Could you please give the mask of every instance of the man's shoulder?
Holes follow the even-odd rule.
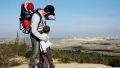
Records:
[[[40,17],[36,11],[35,13],[33,13],[32,17],[39,18],[40,18]]]
[[[41,17],[41,13],[38,11],[34,11],[33,16],[41,18],[39,17]]]

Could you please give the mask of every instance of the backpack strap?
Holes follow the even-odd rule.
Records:
[[[39,23],[40,24],[42,20],[42,16],[41,15],[38,11],[38,9],[36,12],[38,16],[39,14],[40,20],[38,25],[39,27]],[[37,28],[38,30],[38,27]]]
[[[44,23],[46,26],[46,19]]]
[[[38,10],[35,12],[39,15],[40,19],[38,26],[39,26],[40,23],[44,24],[45,25],[46,25],[46,21],[44,22],[43,22],[41,14],[38,12]],[[37,28],[38,30],[38,27]]]

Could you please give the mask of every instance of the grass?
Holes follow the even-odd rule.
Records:
[[[103,64],[115,67],[120,67],[120,56],[112,56],[104,55],[96,53],[83,53],[72,51],[64,51],[56,50],[54,51],[53,52],[53,56],[55,59],[59,59],[60,62],[67,63],[73,62],[82,63],[92,63],[99,64]]]
[[[99,64],[103,64],[115,67],[120,67],[120,56],[112,56],[104,55],[96,53],[83,53],[76,51],[65,51],[57,50],[53,50],[52,52],[54,59],[59,59],[59,62],[64,63],[76,62],[79,63],[92,63]],[[30,57],[31,52],[31,48],[28,48],[28,46],[23,44],[19,45],[15,44],[0,44],[0,68],[6,68],[10,66],[11,64],[8,62],[10,58],[12,58],[18,56],[22,56],[28,58]],[[13,64],[14,66],[19,64]]]

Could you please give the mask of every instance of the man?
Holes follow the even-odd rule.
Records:
[[[38,63],[38,68],[48,68],[48,63],[50,61],[51,61],[49,68],[50,67],[51,68],[55,68],[54,64],[53,63],[53,59],[52,58],[50,49],[47,49],[47,52],[48,56],[45,55],[47,54],[45,54],[40,51],[40,47],[39,44],[41,43],[39,43],[41,40],[46,41],[48,41],[48,38],[47,37],[43,37],[41,33],[42,30],[46,23],[45,24],[46,21],[45,20],[49,18],[50,19],[51,18],[53,21],[55,19],[54,15],[55,16],[54,10],[55,11],[54,7],[52,5],[48,5],[43,9],[38,9],[36,13],[33,14],[31,21],[31,34],[30,34],[32,46],[32,53],[30,58],[29,67],[30,68],[35,68],[35,59],[38,53],[40,52],[40,55],[42,62],[41,61],[39,65]],[[50,59],[50,60],[47,60],[47,57]],[[49,17],[50,16],[52,15],[52,17]]]

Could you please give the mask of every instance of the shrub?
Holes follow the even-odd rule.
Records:
[[[25,56],[27,51],[27,46],[22,44],[23,45],[9,44],[0,44],[0,68],[3,68],[11,66],[10,65],[9,61],[8,63],[9,59],[10,59],[17,56]],[[15,65],[17,65],[16,63]]]
[[[112,57],[112,59],[110,59],[109,65],[113,67],[120,67],[120,59],[117,58],[120,58],[120,57]]]
[[[10,47],[4,44],[1,44],[0,47],[0,68],[4,67],[8,67],[9,66],[9,62],[8,61],[10,58],[14,56],[13,52],[10,48]]]
[[[16,57],[9,59],[9,65],[11,66],[15,66],[20,65],[26,60],[25,57],[21,57],[23,56],[19,57]]]
[[[67,57],[65,57],[60,59],[57,61],[64,63],[70,63],[71,59]]]

